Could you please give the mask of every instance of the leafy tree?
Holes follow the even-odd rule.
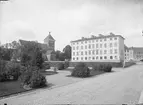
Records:
[[[65,60],[66,59],[70,60],[71,58],[71,46],[69,45],[67,45],[63,50],[65,56]]]

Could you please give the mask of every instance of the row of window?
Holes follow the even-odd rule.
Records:
[[[82,58],[77,57],[73,57],[73,60],[106,60],[107,58],[107,56],[101,57],[103,56],[97,57],[99,56],[95,57],[80,57]],[[114,59],[118,59],[117,56],[110,56],[109,59]],[[113,57],[114,57],[115,58],[113,58]]]
[[[107,50],[101,51],[103,50],[95,50],[97,51],[94,50],[92,51],[84,51],[86,52],[81,51],[80,54],[81,55],[92,55],[90,54],[94,55],[97,54],[95,55],[102,54],[100,55],[104,54],[107,54]],[[110,54],[114,54],[112,53],[117,54],[117,52],[118,54],[117,49],[112,50],[111,48],[109,51]],[[79,53],[80,52],[73,52],[73,56],[77,55],[78,57]],[[114,52],[113,53],[113,51],[114,51]]]
[[[89,43],[93,42],[94,44],[95,40],[97,42],[101,41],[99,42],[106,41],[107,41],[107,38],[103,38],[105,39],[98,39],[94,40],[96,39],[92,40],[90,40],[86,41],[88,40],[79,42],[73,42],[73,45],[81,43],[81,44],[85,43]],[[117,40],[117,37],[113,38],[109,38],[109,40],[113,41],[111,40]]]
[[[85,49],[83,48],[87,49],[96,48],[94,47],[99,48],[103,48],[101,47],[107,48],[107,44],[106,43],[104,44],[96,44],[96,47],[95,44],[91,44],[83,46],[80,46],[81,49]],[[79,46],[75,46],[77,47],[73,46],[73,50],[79,50]],[[109,47],[113,47],[113,43],[111,43],[110,42]],[[114,47],[117,47],[117,42],[115,42],[114,45]]]

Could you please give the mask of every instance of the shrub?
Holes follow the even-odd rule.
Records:
[[[43,69],[50,69],[50,64],[45,62],[43,64]]]
[[[46,85],[46,78],[41,74],[40,73],[40,72],[37,67],[27,67],[27,70],[23,72],[21,76],[20,75],[19,79],[23,86],[28,85],[32,88],[36,88],[41,87]]]
[[[65,61],[64,63],[64,67],[65,69],[69,67],[69,61]]]
[[[3,71],[0,75],[0,82],[4,82],[9,80],[8,75],[4,72]]]
[[[42,74],[41,75],[39,71],[34,71],[32,74],[32,75],[29,82],[30,82],[30,87],[35,88],[46,86],[46,79]]]
[[[60,63],[62,62],[59,63],[57,68],[59,69],[57,70],[63,70],[64,68],[64,63]]]
[[[73,70],[71,74],[72,76],[79,77],[89,77],[90,76],[90,72],[89,68],[83,63],[81,62],[77,64]]]
[[[105,67],[104,71],[107,72],[111,72],[112,68],[113,67],[109,64],[108,63]]]
[[[7,62],[3,60],[0,60],[0,73],[4,72],[5,70],[5,66]]]
[[[10,80],[17,80],[20,75],[20,67],[21,65],[17,63],[9,62],[7,63],[5,69],[6,67],[6,71],[5,72]]]

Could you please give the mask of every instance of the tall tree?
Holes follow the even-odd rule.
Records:
[[[71,58],[71,47],[72,46],[68,45],[63,49],[64,56],[65,54],[65,59],[70,60]]]

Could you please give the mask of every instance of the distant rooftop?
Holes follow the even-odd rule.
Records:
[[[129,49],[131,49],[135,51],[142,51],[143,53],[143,47],[129,47]]]
[[[99,36],[90,35],[92,36],[89,38],[81,37],[83,38],[76,40],[70,42],[75,42],[88,40],[99,39],[113,37],[120,37],[124,39],[126,39],[120,35],[116,35],[112,33],[108,34],[110,35],[105,35],[99,34]]]
[[[56,40],[51,36],[51,32],[49,32],[49,35],[43,40],[47,40],[50,39],[54,41]]]

